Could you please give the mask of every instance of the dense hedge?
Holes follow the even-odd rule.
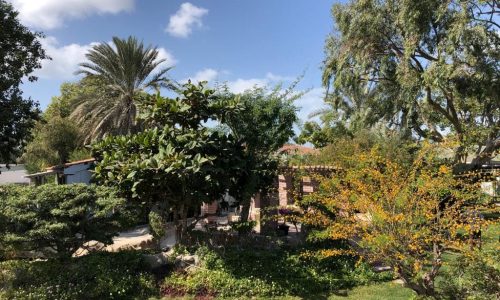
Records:
[[[34,299],[38,300],[51,299],[146,299],[150,296],[156,295],[157,290],[153,276],[145,269],[141,253],[128,252],[114,253],[100,252],[77,258],[73,258],[65,262],[60,262],[56,260],[31,262],[24,260],[13,260],[0,263],[0,299]]]
[[[118,196],[114,190],[109,188],[81,184],[59,185],[48,184],[40,186],[0,186],[0,244],[3,248],[0,252],[0,256],[8,257],[10,252],[23,251],[35,251],[42,252],[45,257],[68,257],[85,242],[94,240],[109,244],[112,238],[122,226],[127,214],[126,205],[126,200]]]

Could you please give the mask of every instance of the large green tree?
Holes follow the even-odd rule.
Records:
[[[21,24],[18,19],[18,12],[14,11],[12,5],[2,0],[0,0],[0,162],[14,162],[16,157],[20,154],[31,129],[34,125],[39,113],[38,104],[30,99],[24,99],[19,86],[25,76],[30,81],[36,80],[36,77],[30,74],[36,69],[41,67],[40,61],[47,58],[39,40],[43,35],[40,33],[32,32],[26,27]]]
[[[20,161],[25,164],[27,169],[30,173],[42,171],[46,167],[57,165],[73,160],[88,158],[91,156],[90,151],[84,147],[84,137],[80,128],[71,118],[69,118],[73,104],[79,99],[83,97],[99,96],[102,91],[97,80],[92,78],[84,78],[77,82],[63,83],[60,88],[60,95],[52,98],[51,102],[36,125],[32,132],[33,138],[27,145]]]
[[[440,142],[447,135],[452,135],[458,142],[455,158],[456,162],[465,162],[468,153],[475,152],[471,165],[481,164],[493,157],[500,147],[500,115],[499,50],[500,40],[498,19],[500,11],[497,1],[472,0],[460,1],[448,1],[354,0],[344,4],[334,4],[332,11],[336,26],[335,30],[328,38],[326,44],[326,57],[323,69],[323,84],[330,88],[328,99],[336,110],[347,111],[355,105],[354,99],[364,98],[365,119],[367,126],[383,121],[387,126],[400,129],[406,137],[418,136]]]
[[[139,94],[147,89],[158,89],[162,87],[171,87],[170,81],[166,78],[166,74],[169,68],[160,69],[165,59],[160,58],[158,49],[151,46],[146,47],[134,37],[123,39],[112,37],[113,44],[103,43],[94,46],[86,55],[88,62],[80,63],[80,69],[77,73],[94,79],[99,91],[83,94],[74,101],[71,118],[80,124],[86,137],[86,142],[94,141],[108,134],[124,134],[136,132],[140,127],[136,122],[137,109],[136,104],[136,99]]]
[[[94,155],[97,160],[95,171],[96,178],[102,183],[119,187],[122,193],[151,210],[150,217],[150,225],[164,223],[166,216],[171,215],[176,223],[179,242],[188,226],[186,218],[189,210],[197,211],[203,202],[209,203],[221,197],[239,173],[242,154],[242,145],[233,135],[209,128],[204,125],[207,120],[223,122],[239,108],[236,101],[224,99],[215,96],[213,91],[204,87],[202,83],[198,85],[187,83],[181,88],[179,98],[165,98],[158,95],[146,95],[141,102],[141,114],[139,118],[144,122],[146,130],[132,135],[108,137],[93,146]],[[155,232],[158,237],[162,232]],[[156,226],[151,226],[154,231]]]
[[[281,84],[270,90],[263,88],[255,88],[238,95],[234,95],[228,91],[223,92],[223,97],[227,99],[236,99],[244,109],[228,116],[227,125],[231,133],[244,143],[244,166],[236,184],[232,186],[231,193],[239,203],[243,205],[242,220],[246,220],[248,216],[251,198],[259,191],[265,193],[275,180],[277,175],[278,163],[277,150],[290,140],[294,133],[293,126],[298,120],[296,113],[298,109],[293,103],[304,94],[296,93],[294,89],[299,80],[283,91]]]
[[[74,153],[81,153],[77,150],[81,150],[79,141],[82,136],[77,125],[72,121],[67,118],[55,117],[47,120],[40,121],[35,127],[33,131],[33,138],[26,147],[25,151],[21,157],[20,161],[25,164],[27,170],[31,173],[42,171],[44,168],[65,163],[77,157],[71,155]],[[78,158],[86,158],[90,157],[90,152],[87,156]]]

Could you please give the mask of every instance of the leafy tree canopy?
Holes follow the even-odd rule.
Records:
[[[46,167],[57,165],[73,160],[85,159],[91,156],[90,150],[86,149],[83,144],[84,138],[81,127],[70,117],[74,103],[83,97],[99,96],[102,91],[102,87],[96,78],[83,78],[82,80],[72,83],[63,83],[60,88],[60,95],[52,98],[51,102],[43,114],[41,119],[36,125],[33,131],[33,138],[26,147],[20,161],[25,164],[27,169],[30,173],[42,171]]]
[[[26,147],[25,151],[19,160],[24,163],[28,172],[31,173],[42,171],[46,167],[62,164],[68,162],[72,158],[72,153],[79,149],[81,136],[79,127],[67,118],[55,117],[45,121],[40,121],[35,127],[33,133],[33,138]],[[87,154],[80,158],[86,158],[90,157],[90,153]]]
[[[30,74],[36,69],[41,68],[40,61],[47,58],[39,40],[43,34],[32,32],[26,27],[19,23],[17,12],[13,10],[12,5],[3,0],[0,1],[0,111],[0,161],[8,163],[13,162],[22,150],[31,129],[34,125],[34,121],[38,116],[39,112],[37,103],[30,99],[23,99],[19,86],[22,82],[22,78],[27,76],[29,81],[33,81],[37,78]]]
[[[189,208],[197,210],[203,202],[211,202],[217,199],[224,193],[240,170],[242,145],[233,135],[210,129],[203,125],[205,121],[212,120],[223,122],[240,107],[235,100],[222,99],[214,95],[214,91],[206,88],[203,83],[196,85],[188,83],[183,85],[177,98],[165,98],[158,95],[145,95],[141,101],[141,111],[140,118],[146,127],[144,131],[133,135],[109,137],[94,145],[93,149],[97,162],[95,170],[96,178],[105,184],[118,186],[123,193],[137,199],[156,213],[155,223],[158,223],[157,215],[165,216],[171,212],[175,220],[185,220]],[[182,222],[177,224],[178,239],[186,229],[186,224]]]
[[[491,158],[500,147],[499,50],[500,40],[498,18],[500,12],[497,1],[472,0],[462,1],[446,1],[354,0],[344,4],[334,4],[332,11],[337,30],[328,37],[325,48],[326,56],[323,68],[323,84],[331,89],[326,101],[348,119],[356,111],[367,126],[383,121],[389,127],[401,129],[406,137],[417,136],[440,142],[449,132],[460,142],[455,152],[457,162],[464,162],[468,152],[475,151],[474,164],[479,164]]]
[[[437,297],[439,292],[434,284],[436,278],[442,271],[444,250],[453,249],[457,252],[468,253],[471,246],[470,242],[487,223],[480,215],[478,211],[487,207],[487,202],[480,194],[479,186],[471,183],[468,178],[454,176],[451,167],[439,158],[440,148],[427,143],[413,157],[412,162],[404,163],[394,158],[390,152],[383,153],[378,145],[371,146],[365,145],[363,150],[355,145],[351,148],[359,150],[348,153],[339,153],[344,167],[332,176],[315,176],[320,184],[317,191],[299,200],[299,204],[305,212],[301,220],[311,228],[309,239],[322,240],[349,241],[349,249],[328,248],[320,251],[320,256],[333,256],[347,254],[359,255],[368,261],[381,263],[391,267],[404,284],[422,296]]]
[[[238,95],[232,94],[226,89],[222,91],[222,97],[226,99],[236,99],[243,109],[229,115],[225,124],[230,132],[243,142],[245,147],[243,172],[230,192],[243,206],[242,220],[247,218],[251,197],[260,191],[264,192],[274,181],[278,167],[277,150],[290,140],[294,133],[293,126],[298,120],[296,113],[298,109],[293,103],[304,94],[296,93],[294,89],[298,80],[285,90],[280,84],[271,90],[264,88],[255,88]]]
[[[150,46],[146,46],[134,37],[123,39],[112,37],[113,45],[102,43],[95,46],[85,55],[89,62],[81,63],[80,70],[76,73],[85,75],[90,81],[85,82],[87,89],[81,92],[72,104],[71,118],[81,125],[84,133],[86,142],[91,142],[110,134],[124,134],[137,132],[140,128],[136,121],[137,110],[135,98],[147,89],[158,89],[162,87],[170,88],[172,85],[166,75],[170,68],[160,69],[165,60],[160,58],[158,48]]]

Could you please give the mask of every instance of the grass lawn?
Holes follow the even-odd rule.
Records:
[[[389,282],[385,283],[377,284],[365,286],[360,286],[346,292],[346,294],[332,295],[326,299],[333,300],[347,299],[382,300],[389,299],[394,300],[405,299],[410,299],[415,294],[412,290],[402,287],[400,284]]]
[[[359,300],[385,300],[389,299],[394,300],[404,300],[411,299],[414,294],[414,292],[409,289],[403,287],[399,284],[390,282],[383,283],[357,287],[351,290],[342,291],[337,294],[325,295],[312,295],[308,297],[297,297],[289,296],[269,298],[260,298],[258,297],[250,299],[257,299],[262,300],[266,299],[279,300],[299,300],[303,299],[310,300]],[[179,298],[163,298],[163,300],[169,299],[182,300],[195,299],[195,297],[181,297]],[[234,299],[246,299],[244,298],[232,298]],[[230,298],[224,298],[227,299],[232,299]]]

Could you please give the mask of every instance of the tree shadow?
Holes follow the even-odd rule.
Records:
[[[351,280],[350,273],[354,267],[354,259],[345,257],[331,258],[320,260],[310,258],[306,259],[300,257],[301,249],[280,249],[268,250],[247,248],[247,249],[230,248],[219,254],[224,270],[229,273],[235,278],[240,279],[258,279],[272,286],[277,287],[277,290],[284,291],[291,296],[295,296],[305,299],[327,299],[330,293],[341,295],[347,295],[346,289],[354,287],[354,282]]]

